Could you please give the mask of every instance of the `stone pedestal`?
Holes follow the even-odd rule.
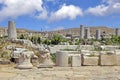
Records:
[[[31,57],[35,54],[33,53],[35,52],[29,51],[25,52],[22,52],[21,55],[22,59],[23,57],[23,62],[22,62],[17,65],[17,68],[22,69],[31,69],[33,66],[30,61]]]
[[[99,58],[97,57],[93,57],[83,56],[83,60],[82,65],[85,66],[97,66],[98,64]]]
[[[72,67],[77,67],[81,66],[81,55],[77,56],[72,56]]]
[[[68,67],[68,51],[60,51],[56,53],[56,65],[59,66],[64,67]]]
[[[116,54],[101,54],[100,57],[100,65],[105,66],[113,66],[117,65],[116,56]]]

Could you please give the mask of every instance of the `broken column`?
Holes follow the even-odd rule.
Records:
[[[101,38],[100,34],[101,35],[100,33],[100,29],[97,29],[96,32],[96,36],[95,34],[96,40],[102,39]]]
[[[84,26],[82,25],[80,25],[80,39],[84,39]]]
[[[44,49],[46,50],[42,51],[41,55],[41,59],[42,59],[39,65],[38,64],[38,68],[49,68],[53,67],[54,64],[51,59],[50,53],[48,49]]]
[[[14,22],[13,21],[9,21],[8,24],[8,39],[17,39],[16,27]]]
[[[117,36],[120,36],[120,29],[118,28],[116,28],[115,33]]]
[[[86,27],[88,28],[85,28],[85,39],[90,39],[90,28]]]
[[[68,66],[68,51],[60,51],[56,53],[56,64],[57,66],[66,67]]]

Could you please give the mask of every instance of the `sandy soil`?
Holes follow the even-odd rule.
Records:
[[[0,65],[0,80],[120,80],[120,66],[89,66],[73,67],[61,67],[45,68],[39,68],[39,69],[35,67],[32,69],[26,69],[22,70],[13,68],[16,66],[14,65]]]

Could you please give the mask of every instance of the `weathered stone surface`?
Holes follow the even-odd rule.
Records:
[[[80,25],[80,39],[84,39],[84,26],[82,25]]]
[[[86,27],[88,28],[85,28],[85,37],[84,35],[85,39],[90,39],[90,28]]]
[[[77,67],[81,66],[81,55],[77,56],[72,56],[72,67]]]
[[[56,53],[56,64],[57,66],[66,67],[68,66],[68,52],[66,51],[60,51]]]
[[[39,68],[41,68],[46,67],[44,68],[50,67],[48,68],[53,67],[54,63],[52,62],[49,50],[45,49],[46,50],[42,51],[44,53],[41,53],[41,59],[42,59],[38,67]]]
[[[0,64],[10,64],[10,61],[9,60],[1,59],[0,60]]]
[[[33,66],[30,61],[30,59],[34,54],[34,52],[30,51],[26,51],[28,52],[23,52],[19,55],[22,57],[23,61],[24,62],[19,63],[16,68],[23,69],[31,69]]]
[[[16,27],[14,22],[13,21],[9,21],[8,24],[8,39],[17,39]]]
[[[83,60],[82,65],[87,66],[97,66],[98,64],[99,58],[97,57],[93,57],[83,56],[83,58],[82,62]]]
[[[116,56],[116,54],[101,54],[100,57],[100,65],[105,66],[109,66],[109,65],[113,66],[117,65]]]
[[[117,54],[116,57],[117,65],[120,66],[120,54]]]
[[[101,33],[100,29],[97,29],[96,31],[96,35],[95,36],[97,40],[101,39]]]

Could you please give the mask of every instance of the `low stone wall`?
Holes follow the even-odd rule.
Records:
[[[49,46],[50,52],[51,53],[56,53],[58,51],[65,49],[71,49],[76,50],[78,46],[79,45],[52,45],[54,46]],[[89,45],[80,45],[80,49],[85,50],[92,50],[94,47],[95,46]]]
[[[57,56],[57,60],[56,64],[59,66],[65,67],[68,66],[68,61],[69,57],[73,58],[71,59],[71,63],[70,63],[72,67],[78,67],[82,65],[83,66],[99,66],[97,65],[102,66],[115,66],[120,65],[120,54],[118,54],[112,53],[115,51],[104,51],[100,52],[96,55],[80,54],[79,52],[75,51],[59,51],[58,53],[57,51],[56,58]]]
[[[94,46],[92,45],[80,45],[80,48],[78,45],[51,45],[53,46],[49,46],[50,52],[51,53],[56,53],[56,52],[61,50],[64,49],[71,49],[75,50],[79,47],[80,49],[84,51],[85,50],[86,51],[87,50],[91,51],[89,50],[94,50]],[[110,50],[108,51],[119,49],[119,46],[105,45],[103,46],[105,50]]]

